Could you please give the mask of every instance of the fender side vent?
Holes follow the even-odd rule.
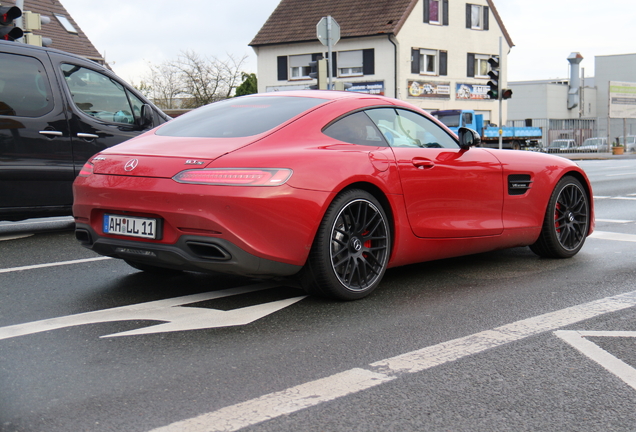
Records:
[[[530,175],[524,174],[514,174],[508,176],[508,191],[509,195],[522,195],[526,193],[531,187],[532,181]]]

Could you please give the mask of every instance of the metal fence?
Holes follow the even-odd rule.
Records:
[[[583,118],[579,119],[539,119],[509,120],[506,125],[518,127],[529,126],[542,128],[542,137],[539,150],[544,152],[567,153],[605,153],[612,152],[612,144],[618,140],[622,143],[624,142],[623,135],[627,134],[627,146],[623,149],[627,153],[636,152],[636,119],[610,119],[609,146],[608,142],[608,118]]]

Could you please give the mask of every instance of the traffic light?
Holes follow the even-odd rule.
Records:
[[[309,89],[318,89],[322,90],[327,89],[327,59],[318,59],[309,63],[310,69],[309,76],[314,79],[318,80],[316,85],[311,85]]]
[[[503,89],[501,92],[502,99],[507,99],[511,98],[513,93],[511,89]]]
[[[10,7],[0,7],[0,39],[10,41],[14,41],[21,38],[23,36],[23,32],[21,28],[15,27],[13,21],[23,15],[21,9],[15,6]]]
[[[500,62],[498,56],[492,56],[487,60],[490,65],[491,69],[488,73],[488,75],[491,79],[487,84],[490,89],[486,94],[492,99],[499,99],[500,93]]]
[[[42,16],[41,14],[28,11],[24,11],[22,18],[23,28],[25,43],[37,46],[48,46],[52,44],[52,40],[49,38],[34,34],[32,30],[41,30],[41,25],[50,23],[50,18],[47,16]]]

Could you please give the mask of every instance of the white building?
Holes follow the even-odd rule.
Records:
[[[507,55],[513,45],[492,0],[324,0],[318,1],[296,0],[282,0],[250,44],[256,52],[258,61],[258,92],[275,91],[307,88],[317,82],[309,77],[311,61],[327,56],[327,48],[317,40],[316,25],[322,17],[332,16],[340,26],[341,38],[333,48],[332,72],[335,81],[343,81],[353,84],[351,90],[385,95],[408,101],[427,110],[446,109],[471,109],[483,114],[486,120],[497,121],[499,103],[487,96],[490,66],[487,59],[499,55],[501,40],[502,54],[500,61],[502,87],[505,87]]]
[[[613,81],[621,82],[636,83],[636,54],[620,54],[614,55],[595,56],[594,61],[595,77],[584,77],[584,67],[571,66],[570,77],[556,80],[518,81],[507,83],[515,95],[509,100],[507,117],[509,122],[529,124],[548,128],[557,134],[546,135],[546,142],[561,138],[574,138],[580,145],[585,138],[595,136],[607,138],[611,142],[615,141],[616,137],[625,135],[636,135],[636,119],[608,119],[609,95],[609,83]],[[578,98],[574,106],[568,96],[577,91]],[[569,126],[554,126],[556,121],[569,121]]]

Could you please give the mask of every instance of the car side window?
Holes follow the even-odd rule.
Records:
[[[87,115],[106,122],[129,124],[134,124],[134,111],[129,101],[126,90],[120,83],[105,75],[81,66],[70,64],[62,64],[61,66],[67,86],[71,93],[73,101],[78,108]]]
[[[345,142],[355,144],[371,146],[382,146],[386,147],[387,143],[374,124],[364,112],[358,112],[342,118],[333,123],[323,130],[323,133],[335,139]]]
[[[412,147],[435,148],[449,148],[458,149],[459,145],[455,139],[434,122],[422,115],[405,109],[383,108],[378,108],[365,111],[384,135],[391,147]]]
[[[0,53],[0,65],[11,65],[11,67],[0,67],[0,115],[28,117],[39,117],[51,111],[53,107],[53,102],[50,85],[44,67],[40,61],[32,57]]]

